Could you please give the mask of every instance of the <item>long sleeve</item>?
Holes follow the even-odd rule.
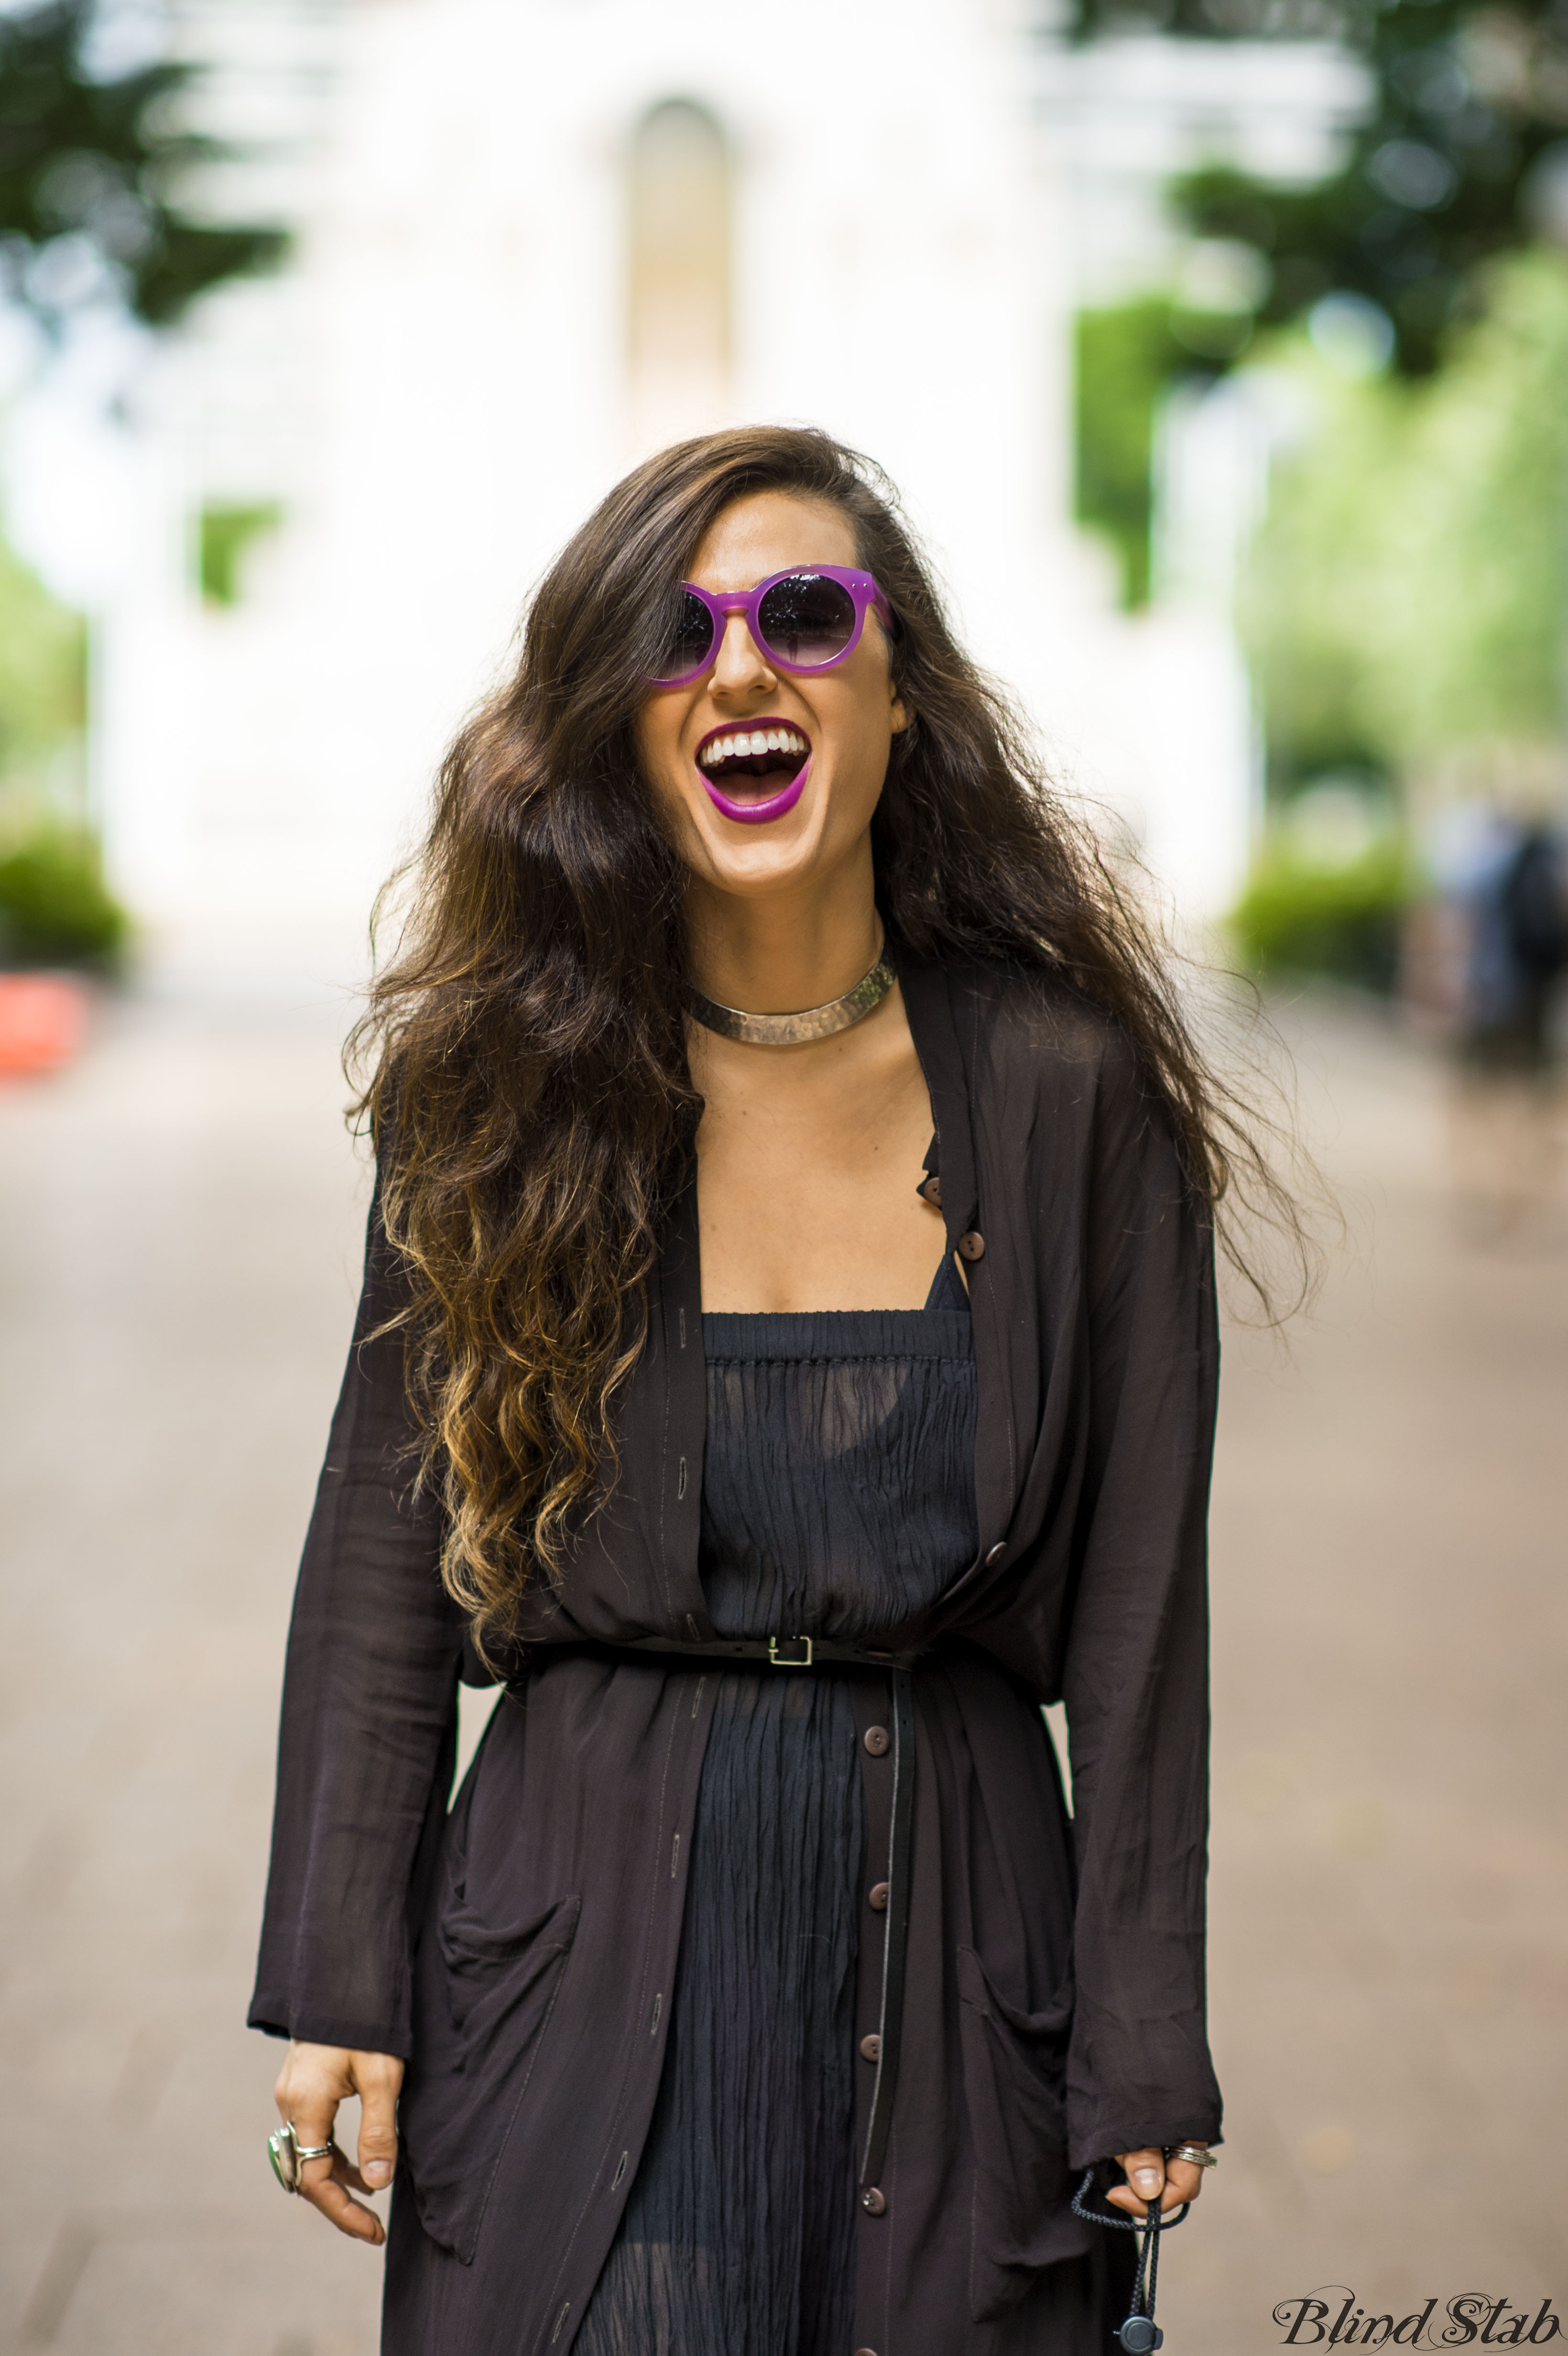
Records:
[[[441,1830],[453,1757],[456,1688],[464,1622],[439,1581],[440,1515],[428,1502],[411,1503],[410,1426],[400,1333],[367,1339],[395,1306],[397,1277],[376,1206],[371,1207],[364,1289],[300,1570],[287,1652],[271,1870],[251,2024],[272,2033],[406,2056],[411,2051],[411,1933],[422,1874]]]
[[[1220,2097],[1206,2043],[1204,1966],[1208,1719],[1206,1522],[1217,1393],[1218,1347],[1211,1237],[1187,1202],[1165,1119],[1144,1092],[1127,1053],[1112,1051],[1100,1075],[1086,1242],[1089,1428],[1063,1682],[1072,1762],[1078,1879],[1075,1926],[1076,2013],[1068,2078],[1071,2158],[1079,2167],[1124,2149],[1219,2134]]]

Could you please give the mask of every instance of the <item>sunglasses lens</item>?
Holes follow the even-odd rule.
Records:
[[[663,651],[654,676],[656,682],[681,679],[701,669],[711,652],[714,637],[713,621],[706,605],[688,590],[682,589],[667,629]]]
[[[848,589],[837,581],[816,574],[798,573],[776,583],[765,593],[758,611],[758,625],[767,648],[786,663],[804,669],[820,667],[844,652],[855,634],[856,603]]]

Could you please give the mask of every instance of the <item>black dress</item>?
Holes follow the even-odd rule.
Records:
[[[702,1772],[673,2016],[656,2107],[636,2179],[576,2345],[581,2356],[823,2356],[851,2349],[855,2308],[855,1987],[865,1824],[855,1723],[843,1680],[821,1670],[723,1671]],[[708,1408],[699,1568],[709,1614],[721,1636],[797,1635],[873,1641],[930,1605],[973,1558],[976,1391],[971,1319],[964,1286],[945,1259],[923,1311],[702,1316]]]
[[[932,1104],[947,1248],[965,1250],[975,1346],[974,1552],[909,1630],[917,1755],[901,2046],[879,2203],[857,2202],[853,2349],[919,2356],[1103,2356],[1126,2297],[1112,2277],[1125,2237],[1081,2226],[1069,2207],[1077,2169],[1120,2149],[1218,2133],[1221,2115],[1202,2028],[1207,1639],[1203,1527],[1218,1365],[1211,1229],[1191,1201],[1167,1119],[1129,1040],[1061,982],[923,959],[901,951],[901,986]],[[646,1341],[613,1407],[616,1494],[577,1528],[568,1580],[534,1582],[520,1598],[511,1686],[450,1809],[455,1694],[467,1623],[442,1582],[440,1501],[409,1492],[409,1449],[418,1441],[397,1314],[408,1305],[408,1272],[372,1211],[363,1293],[301,1569],[285,1681],[272,1877],[251,2019],[268,2031],[407,2058],[387,2260],[382,2356],[573,2356],[633,2190],[660,2180],[644,2156],[667,2071],[688,1892],[719,1677],[690,1662],[627,1659],[626,1645],[708,1644],[716,1634],[699,1569],[710,1385],[702,1345],[700,1231],[694,1182],[671,1205],[648,1283]],[[921,1519],[906,1495],[880,1502],[889,1539],[860,1557],[874,1591],[918,1542]],[[886,1838],[891,1757],[861,1746],[868,1878]],[[878,2029],[880,1955],[866,1890],[851,2042]],[[1069,1818],[1040,1707],[1061,1700],[1072,1730],[1075,1787]],[[883,1678],[836,1671],[864,1736],[887,1710]],[[822,1707],[816,1669],[767,1681],[797,1708]],[[703,1921],[724,1910],[728,1890],[705,1866]],[[720,2248],[712,2226],[685,2224],[677,2248]],[[851,2051],[858,2118],[869,2105],[868,2065]],[[969,1487],[932,1484],[945,1508]]]

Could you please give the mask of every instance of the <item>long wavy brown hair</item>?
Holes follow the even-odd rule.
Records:
[[[687,1175],[701,1104],[689,1077],[682,1018],[684,871],[637,766],[633,730],[680,579],[710,524],[738,497],[770,489],[830,502],[852,522],[859,563],[880,582],[895,616],[891,659],[913,725],[896,738],[872,832],[878,902],[893,950],[1051,975],[1122,1024],[1168,1114],[1192,1196],[1209,1217],[1237,1190],[1288,1208],[1243,1108],[1198,1052],[1150,924],[1085,827],[1053,793],[1005,700],[955,643],[932,579],[881,472],[821,432],[754,428],[689,440],[646,461],[612,491],[553,563],[531,600],[515,671],[459,734],[442,768],[429,837],[407,871],[398,951],[376,980],[349,1050],[374,1067],[357,1106],[376,1137],[381,1218],[404,1275],[408,1386],[423,1450],[418,1476],[445,1507],[444,1578],[484,1648],[505,1644],[526,1585],[565,1569],[574,1527],[614,1481],[611,1408],[644,1341],[646,1290],[664,1221]]]

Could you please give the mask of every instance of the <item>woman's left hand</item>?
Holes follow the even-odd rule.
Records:
[[[1206,2170],[1195,2162],[1174,2159],[1168,2161],[1159,2147],[1147,2147],[1115,2155],[1127,2178],[1127,2183],[1111,2189],[1105,2195],[1106,2201],[1141,2222],[1147,2212],[1147,2202],[1157,2196],[1162,2215],[1199,2198]],[[1188,2139],[1195,2148],[1207,2149],[1207,2145],[1195,2138]]]

